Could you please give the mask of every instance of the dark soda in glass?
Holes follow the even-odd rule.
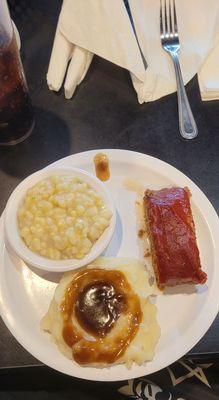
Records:
[[[0,11],[0,145],[11,145],[16,144],[24,140],[31,133],[34,123],[33,112],[28,92],[28,90],[25,78],[18,48],[9,13],[7,6],[6,0],[0,0],[4,3],[2,8]],[[6,16],[10,20],[6,22]]]

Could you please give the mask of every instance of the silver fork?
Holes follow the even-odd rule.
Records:
[[[178,52],[180,48],[177,23],[175,0],[160,0],[160,33],[161,41],[163,49],[167,51],[170,55],[173,61],[175,70],[177,86],[178,107],[179,117],[179,127],[180,133],[184,138],[188,139],[192,139],[196,137],[198,133],[198,131],[193,115],[192,111],[189,104],[184,85],[179,61],[178,56]]]

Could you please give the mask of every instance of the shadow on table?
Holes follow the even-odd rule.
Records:
[[[14,146],[2,147],[0,149],[0,169],[9,175],[21,178],[23,178],[38,170],[59,159],[69,155],[70,143],[70,135],[68,127],[64,120],[60,119],[57,115],[39,108],[35,108],[35,126],[31,136],[23,142]]]

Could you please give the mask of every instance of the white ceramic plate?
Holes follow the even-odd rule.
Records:
[[[19,33],[17,28],[13,20],[12,21],[13,28],[14,30],[15,36],[17,43],[18,48],[20,51],[21,46],[21,42]]]
[[[126,178],[135,180],[150,188],[159,188],[172,185],[188,186],[192,194],[192,206],[203,268],[208,274],[207,285],[197,286],[196,293],[192,286],[187,293],[181,293],[182,289],[176,290],[174,294],[162,295],[157,297],[158,318],[161,329],[161,336],[154,359],[143,366],[134,366],[129,370],[123,365],[102,369],[81,367],[67,359],[59,352],[55,344],[51,342],[46,334],[40,331],[40,320],[47,310],[55,288],[57,278],[56,274],[43,271],[38,275],[35,270],[31,270],[20,260],[5,250],[2,224],[0,228],[0,252],[1,256],[0,267],[0,308],[1,314],[7,326],[19,342],[34,356],[44,363],[57,370],[75,377],[98,381],[113,381],[133,378],[152,373],[167,366],[181,357],[187,352],[201,339],[212,323],[218,311],[219,305],[218,287],[219,275],[219,247],[215,243],[219,236],[219,221],[217,215],[209,201],[199,188],[187,177],[171,166],[157,159],[138,153],[122,150],[101,150],[109,156],[111,171],[111,178],[107,185],[112,194],[118,213],[116,231],[104,255],[111,256],[137,257],[139,253],[136,234],[135,193],[125,190],[123,183]],[[72,166],[82,168],[89,172],[94,172],[93,158],[97,151],[91,151],[70,156],[57,162],[53,166]]]

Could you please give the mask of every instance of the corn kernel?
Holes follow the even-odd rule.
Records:
[[[78,216],[82,216],[85,212],[85,208],[81,205],[79,204],[76,208],[76,213]]]
[[[31,230],[27,227],[24,227],[23,230],[22,228],[20,232],[22,237],[25,238],[28,234],[29,236],[30,231]]]

